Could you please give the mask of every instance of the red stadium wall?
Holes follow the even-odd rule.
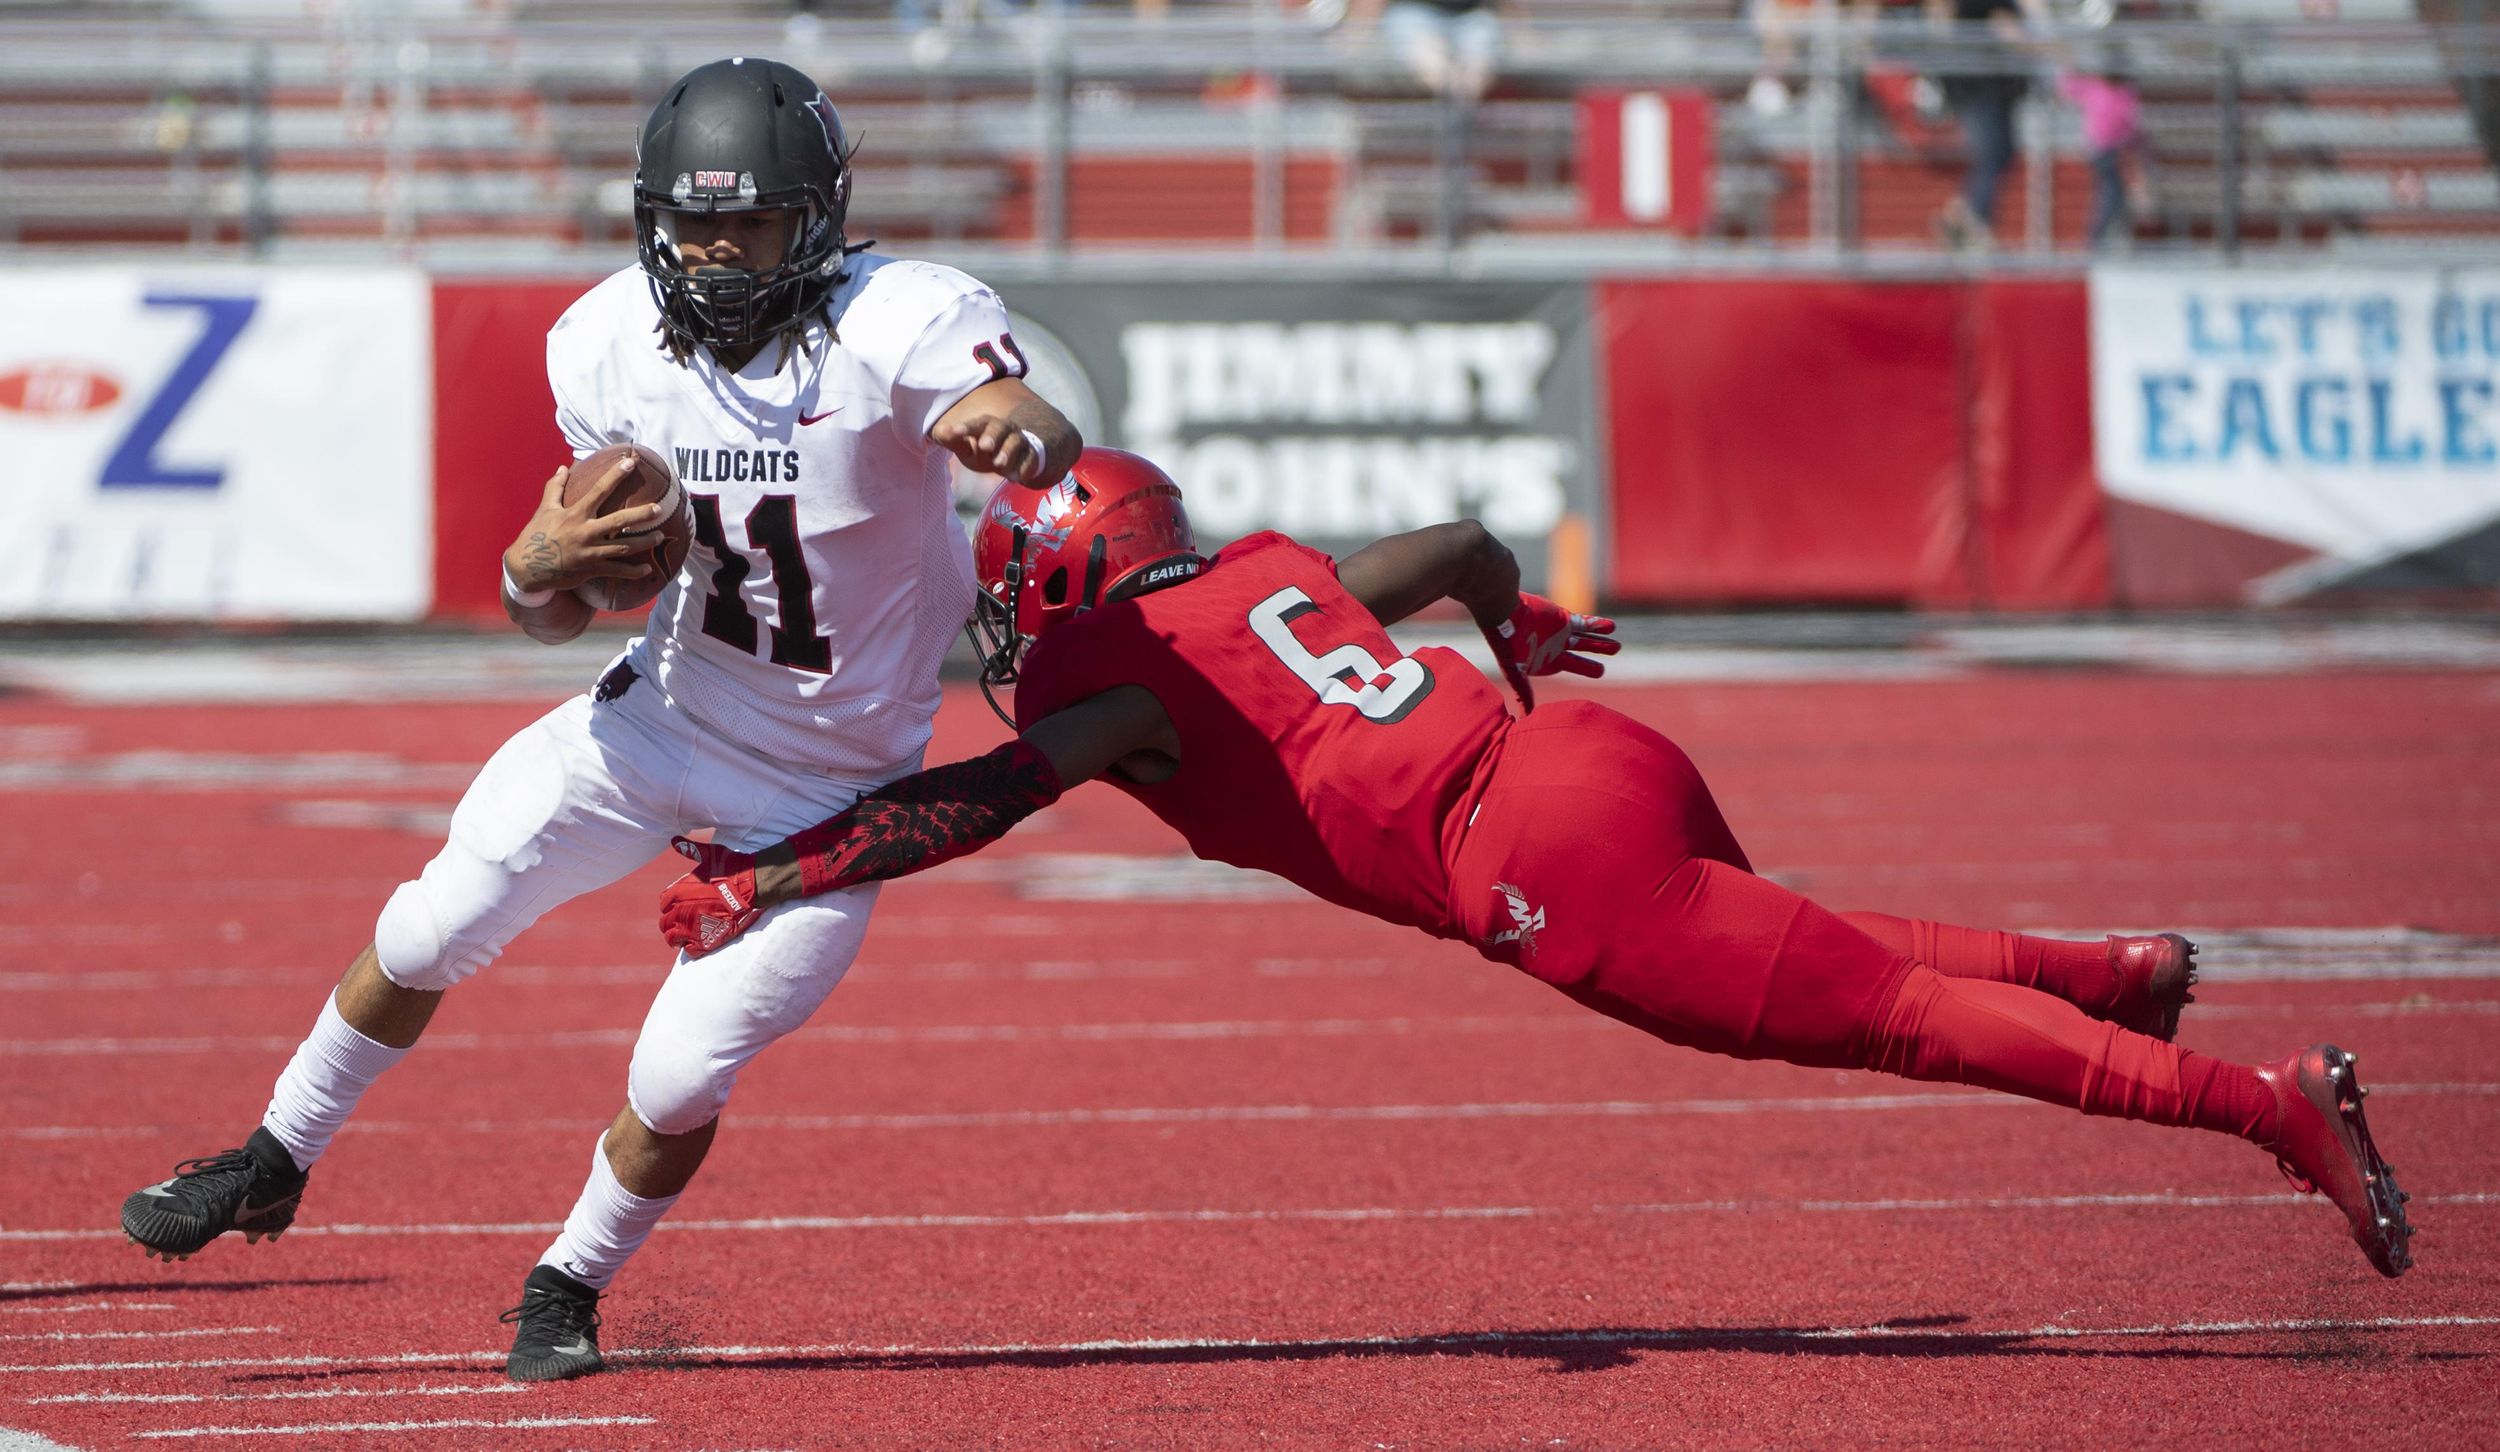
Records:
[[[2008,609],[2094,608],[2112,601],[2108,513],[2093,470],[2086,287],[2080,280],[1886,283],[1823,279],[1765,278],[1601,283],[1592,290],[1604,411],[1596,424],[1610,488],[1602,594],[1624,604],[1827,602]],[[592,279],[436,283],[435,290],[435,616],[496,617],[499,554],[529,515],[546,474],[566,457],[543,374],[544,331]]]
[[[2092,468],[2086,291],[2081,281],[1900,284],[1771,278],[1600,284],[1597,297],[1611,491],[1607,594],[1630,603],[1825,601],[2009,608],[2077,608],[2108,603],[2110,574],[2102,502]]]
[[[544,334],[595,278],[539,282],[463,282],[436,280],[433,294],[435,433],[435,617],[499,617],[500,555],[533,513],[545,477],[571,455],[554,421],[554,404],[545,373]]]

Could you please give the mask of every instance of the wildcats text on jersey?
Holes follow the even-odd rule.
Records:
[[[718,483],[741,482],[776,483],[795,482],[799,476],[799,451],[792,449],[673,448],[679,478],[686,483]]]

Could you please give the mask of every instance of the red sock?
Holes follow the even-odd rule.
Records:
[[[2208,1129],[2263,1143],[2273,1132],[2274,1100],[2252,1068],[2210,1057],[2089,1019],[2071,1003],[2014,984],[1948,977],[1920,966],[1907,975],[1868,1047],[1868,1066],[1912,1079],[1970,1084],[2009,1092],[2093,1114]]]
[[[2053,995],[2088,1010],[2105,1008],[2117,998],[2121,980],[2110,966],[2107,941],[2083,943],[1962,927],[1877,913],[1852,912],[1841,915],[1847,922],[1946,977],[2010,983]]]

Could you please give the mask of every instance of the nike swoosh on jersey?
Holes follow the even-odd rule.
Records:
[[[801,427],[814,424],[832,416],[840,411],[842,404],[837,404],[821,413],[811,416],[803,412],[798,416]]]

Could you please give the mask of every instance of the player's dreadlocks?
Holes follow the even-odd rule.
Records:
[[[829,341],[840,344],[838,324],[832,309],[832,297],[852,275],[846,267],[834,273],[827,282],[825,295],[814,307],[791,318],[763,341],[768,345],[778,345],[780,352],[774,370],[777,375],[789,362],[794,349],[803,358],[813,359],[813,348],[806,335],[811,318],[821,314]],[[675,326],[664,311],[653,327],[660,347],[679,366],[689,366],[697,341]],[[842,256],[846,259],[871,249],[877,244],[873,238],[863,242],[842,244]]]

